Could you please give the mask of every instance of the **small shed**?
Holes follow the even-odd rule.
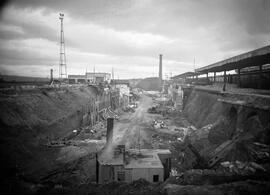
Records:
[[[121,150],[120,151],[118,147],[118,152],[114,152],[112,156],[104,153],[99,156],[98,161],[98,165],[97,169],[98,175],[98,183],[102,183],[116,181],[120,181],[131,182],[140,179],[144,179],[150,182],[159,182],[163,181],[169,177],[171,166],[171,153],[169,150],[159,149],[143,149],[139,150],[137,149]]]

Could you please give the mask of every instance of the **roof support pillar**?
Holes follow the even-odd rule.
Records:
[[[214,84],[216,81],[216,72],[214,72]]]
[[[262,78],[263,80],[262,69],[262,65],[260,65],[259,68],[259,80],[260,78],[259,83],[259,88],[262,88],[262,83],[263,85]]]
[[[224,78],[223,84],[224,83],[223,87],[223,91],[226,91],[226,70],[224,70],[224,76],[223,74]]]
[[[242,69],[238,68],[238,87],[241,87],[241,70]]]

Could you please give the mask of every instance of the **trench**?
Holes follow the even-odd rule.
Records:
[[[96,153],[100,151],[106,142],[106,121],[103,113],[106,109],[117,110],[119,100],[116,95],[108,94],[97,95],[96,89],[88,88],[78,88],[59,91],[51,91],[11,98],[1,97],[1,109],[6,110],[6,114],[1,113],[0,127],[9,133],[1,131],[1,153],[7,161],[0,167],[9,169],[6,175],[1,176],[36,183],[50,183],[51,187],[60,184],[66,186],[70,186],[74,184],[90,183],[96,181]],[[114,128],[114,144],[124,144],[129,148],[169,148],[172,152],[172,169],[179,172],[195,168],[197,162],[196,155],[189,150],[185,150],[178,139],[187,131],[191,131],[194,135],[190,141],[202,157],[209,159],[209,155],[221,144],[232,139],[239,131],[253,132],[251,136],[258,137],[262,143],[269,144],[268,134],[261,133],[260,130],[266,127],[269,123],[269,110],[260,108],[266,100],[257,96],[258,105],[249,105],[238,104],[238,100],[251,102],[247,97],[228,94],[222,94],[205,90],[183,89],[182,107],[177,107],[175,111],[166,115],[148,113],[148,109],[154,104],[152,97],[148,95],[141,98],[139,106],[134,113],[122,112],[119,120],[115,121]],[[249,160],[249,155],[241,151],[232,152],[225,160],[240,160],[245,161]],[[168,125],[169,129],[155,129],[151,126],[152,120],[164,120]]]

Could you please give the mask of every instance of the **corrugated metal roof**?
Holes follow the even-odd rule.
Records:
[[[193,72],[186,72],[181,74],[180,74],[173,77],[171,78],[174,79],[183,78],[191,76],[195,76],[197,74]]]
[[[270,63],[270,45],[264,47],[245,53],[241,54],[225,60],[221,61],[196,69],[196,72],[202,73],[211,72],[220,72],[226,70],[226,71],[253,66],[257,66],[266,64]]]

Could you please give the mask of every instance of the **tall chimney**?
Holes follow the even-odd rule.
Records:
[[[114,118],[107,118],[107,130],[106,143],[107,141],[106,145],[108,145],[108,144],[112,143],[113,139],[113,132]]]
[[[160,54],[159,57],[159,77],[160,89],[162,86],[162,54]]]

